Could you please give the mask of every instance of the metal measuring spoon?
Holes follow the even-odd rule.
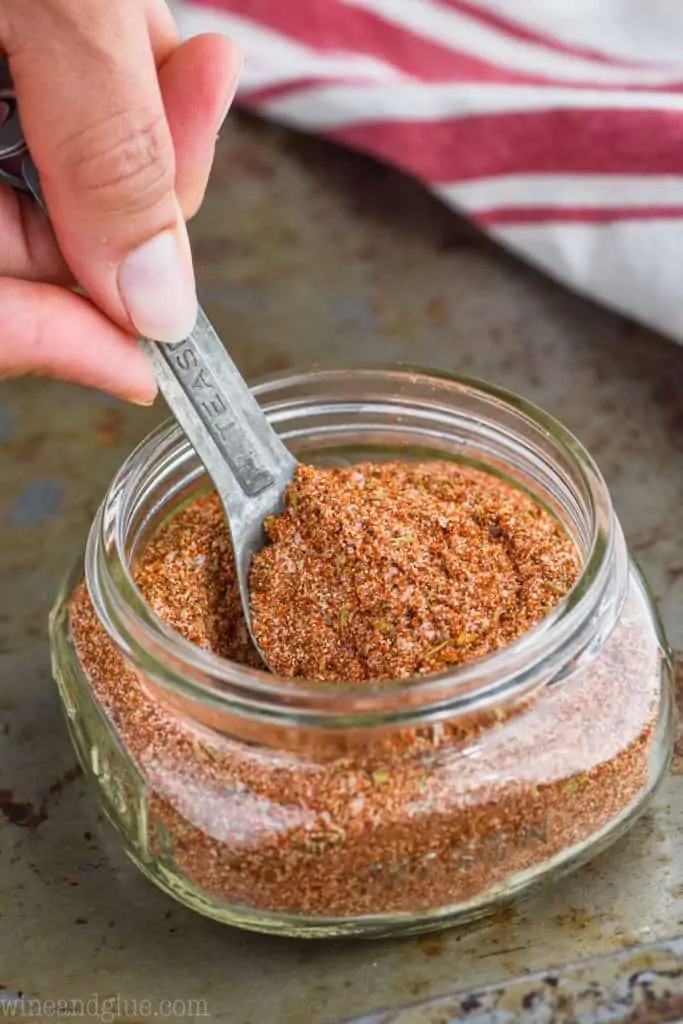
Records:
[[[263,547],[265,540],[262,524],[266,517],[279,514],[284,509],[284,491],[293,476],[297,461],[278,437],[204,313],[200,308],[195,330],[184,341],[174,344],[162,344],[142,339],[140,345],[152,361],[159,386],[174,416],[184,431],[212,480],[228,520],[235,557],[240,596],[250,636],[263,661],[268,664],[253,635],[249,589],[249,570],[253,556]],[[31,195],[49,217],[38,174],[26,145],[20,125],[17,104],[7,59],[0,61],[0,100],[7,104],[9,112],[0,128],[0,179],[17,190]]]

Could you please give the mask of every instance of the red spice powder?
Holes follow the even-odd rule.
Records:
[[[580,567],[577,549],[553,517],[523,492],[485,473],[445,461],[423,463],[389,462],[328,469],[299,466],[288,492],[286,512],[264,524],[270,542],[254,559],[250,578],[254,634],[272,670],[285,677],[356,683],[413,677],[480,658],[510,643],[545,616],[576,581]]]
[[[236,734],[208,731],[180,714],[142,680],[103,631],[84,583],[77,588],[70,606],[71,635],[88,681],[76,703],[96,700],[121,744],[111,744],[102,788],[119,785],[111,803],[129,835],[131,847],[147,870],[189,900],[222,918],[256,923],[259,913],[292,915],[309,920],[383,914],[427,915],[497,899],[552,862],[626,820],[651,789],[666,761],[657,729],[661,706],[662,657],[644,593],[633,582],[618,624],[596,661],[535,696],[531,704],[463,725],[462,718],[395,730],[395,743],[367,742],[341,755],[318,759],[276,742],[246,743]],[[523,495],[466,467],[432,465],[300,473],[285,516],[268,526],[274,542],[261,562],[288,613],[295,602],[283,592],[285,576],[295,582],[283,558],[284,545],[310,567],[317,565],[313,540],[340,526],[341,544],[319,550],[321,578],[341,580],[341,597],[330,594],[329,612],[320,612],[321,593],[314,600],[316,653],[313,664],[356,665],[357,682],[369,672],[425,671],[495,649],[560,598],[577,571],[576,553],[552,520]],[[163,620],[192,642],[233,660],[258,664],[241,612],[228,534],[217,496],[208,493],[180,509],[149,542],[134,573],[142,593]],[[420,583],[410,561],[427,566],[440,601],[431,606],[422,590],[406,612],[393,580],[377,574],[396,560],[402,577]],[[391,647],[378,623],[339,622],[339,608],[375,607],[383,591],[392,631],[406,640],[415,632],[420,646]],[[336,486],[363,495],[378,481],[377,516],[360,515],[380,533],[361,533],[353,505],[331,511],[327,501]],[[338,566],[339,554],[361,563],[364,551],[373,565],[368,588],[348,584],[347,563]],[[458,545],[472,582],[447,557],[444,535]],[[444,563],[463,597],[461,606],[444,598]],[[396,538],[415,533],[385,560],[377,538]],[[392,483],[408,480],[415,495],[403,507]],[[144,829],[133,821],[141,798],[146,804]],[[297,529],[307,539],[301,556],[292,544]],[[145,797],[133,799],[136,774],[144,781]],[[503,616],[494,597],[498,586],[505,587]],[[436,636],[422,637],[421,630],[430,616]],[[380,660],[366,647],[369,635],[376,637]],[[82,714],[79,728],[87,730],[95,715]],[[453,646],[461,628],[474,638]],[[479,560],[475,544],[486,545],[487,559]],[[496,625],[487,633],[482,623],[486,616]],[[311,568],[310,587],[318,588],[318,577]],[[315,506],[323,518],[314,530]],[[92,744],[106,743],[99,731]]]

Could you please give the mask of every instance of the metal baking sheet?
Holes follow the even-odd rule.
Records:
[[[162,999],[176,1001],[176,1019],[244,1024],[324,1024],[552,969],[562,964],[683,935],[683,746],[650,812],[621,843],[585,869],[476,931],[381,942],[296,943],[233,932],[176,906],[141,878],[100,821],[93,796],[76,770],[50,674],[45,619],[61,577],[75,554],[111,476],[130,449],[167,412],[137,409],[55,383],[24,380],[0,383],[0,986],[0,992],[43,1000],[117,997],[120,1021],[139,1024]],[[209,198],[192,231],[203,302],[243,371],[251,376],[317,361],[415,361],[487,378],[539,402],[577,432],[601,462],[631,545],[655,590],[674,648],[683,649],[683,459],[683,350],[562,290],[488,244],[409,181],[335,148],[236,118],[220,147]]]
[[[560,969],[530,974],[503,984],[465,991],[397,1009],[391,1009],[354,1019],[345,1024],[466,1024],[513,1024],[517,1021],[527,1024],[658,1024],[683,1021],[683,940],[679,939],[592,959],[565,966]]]

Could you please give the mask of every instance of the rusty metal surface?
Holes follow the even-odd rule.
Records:
[[[520,977],[503,984],[456,992],[450,995],[397,1009],[381,1011],[345,1022],[351,1024],[465,1024],[512,1024],[515,1020],[528,1024],[658,1024],[683,1021],[683,940],[673,940],[567,965],[560,971],[545,971]]]
[[[203,1020],[189,1009],[191,999],[206,999],[210,1019],[227,1024],[323,1024],[433,997],[467,986],[480,986],[683,933],[683,748],[651,811],[618,846],[574,876],[476,931],[372,943],[305,944],[236,933],[190,914],[156,891],[127,863],[99,819],[94,800],[74,767],[49,669],[45,619],[62,574],[77,551],[109,479],[131,447],[166,413],[133,408],[55,383],[27,380],[0,384],[0,984],[7,999],[18,992],[37,1000],[118,997],[124,1022],[144,1020],[140,1000],[178,999],[176,1020]],[[243,371],[250,376],[312,361],[413,360],[488,378],[538,401],[576,431],[597,457],[605,473],[630,541],[657,595],[674,648],[683,649],[682,412],[683,350],[566,293],[478,238],[410,182],[348,154],[246,121],[235,122],[221,146],[208,202],[193,228],[202,300]]]

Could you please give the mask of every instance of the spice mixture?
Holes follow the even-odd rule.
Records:
[[[494,721],[444,722],[397,731],[391,743],[372,740],[338,756],[308,757],[279,743],[245,743],[238,735],[206,731],[179,714],[137,676],[101,627],[83,582],[71,603],[71,633],[94,695],[142,778],[147,789],[146,838],[136,855],[151,867],[161,861],[180,887],[220,906],[314,918],[404,913],[422,915],[489,898],[609,828],[633,810],[660,773],[664,752],[656,746],[661,692],[661,655],[642,588],[634,581],[618,625],[596,662],[537,694],[528,708],[497,708]],[[472,470],[445,465],[383,466],[300,474],[284,517],[268,526],[274,542],[255,570],[260,633],[281,668],[308,674],[307,666],[339,676],[351,665],[356,680],[433,669],[494,650],[537,619],[563,594],[576,572],[575,554],[553,523],[524,496]],[[136,570],[138,585],[159,616],[188,639],[231,659],[258,665],[242,618],[228,536],[218,499],[210,493],[184,506],[149,543]],[[268,617],[264,595],[273,593],[297,648],[308,620],[313,654],[287,655],[276,615]],[[366,515],[369,537],[362,537],[354,510],[375,486],[379,492],[376,515]],[[361,561],[368,554],[367,588],[345,583],[348,564]],[[426,563],[438,601],[428,604],[418,574]],[[405,599],[390,567],[396,564],[415,589]],[[388,603],[372,624],[358,621],[359,610]],[[459,569],[445,551],[444,534],[463,553]],[[396,563],[378,551],[387,538],[396,542]],[[344,491],[356,498],[333,510],[328,501]],[[447,601],[446,577],[462,596],[460,605]],[[340,580],[340,592],[326,603],[325,585]],[[414,622],[425,634],[413,643],[408,626]],[[405,503],[398,501],[398,480],[407,491]],[[301,624],[292,613],[299,601]]]
[[[251,580],[253,630],[271,668],[279,675],[314,680],[357,682],[410,677],[481,657],[509,643],[543,618],[575,582],[580,567],[576,548],[552,516],[522,492],[486,474],[448,462],[410,463],[390,462],[329,469],[300,466],[288,491],[286,512],[265,522],[269,543],[253,561]]]

